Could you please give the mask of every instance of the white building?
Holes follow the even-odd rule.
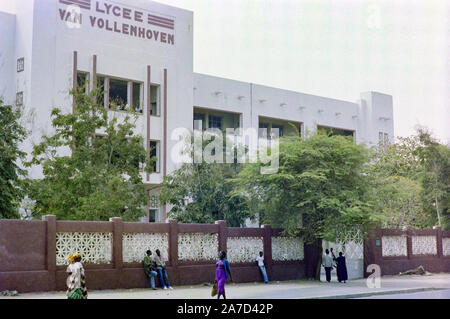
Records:
[[[283,135],[297,133],[288,123],[293,123],[303,135],[306,130],[314,131],[321,127],[334,128],[334,133],[353,135],[356,141],[374,144],[394,137],[392,96],[374,92],[364,92],[353,102],[339,100],[193,73],[193,14],[189,11],[144,0],[17,0],[16,14],[0,13],[0,95],[6,103],[17,104],[23,108],[27,127],[33,133],[24,146],[25,152],[31,152],[33,143],[37,143],[43,134],[52,133],[50,111],[56,106],[67,112],[73,112],[72,99],[68,92],[79,83],[89,80],[91,87],[96,80],[105,86],[105,107],[109,107],[109,101],[121,98],[123,102],[143,110],[136,123],[136,132],[145,138],[147,147],[156,146],[157,172],[142,177],[149,188],[149,220],[164,221],[167,208],[159,206],[156,198],[157,186],[167,174],[178,167],[170,158],[170,151],[177,142],[171,139],[171,132],[176,128],[183,127],[192,130],[194,118],[203,120],[206,127],[229,128],[278,128]],[[36,168],[29,173],[39,179],[41,172]],[[124,115],[123,111],[109,111],[119,117]]]

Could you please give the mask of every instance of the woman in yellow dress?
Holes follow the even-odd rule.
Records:
[[[69,275],[66,282],[68,287],[67,294],[68,299],[87,299],[87,290],[85,282],[85,274],[83,266],[81,262],[81,255],[78,253],[69,255],[67,258],[72,263],[68,267],[66,271]]]

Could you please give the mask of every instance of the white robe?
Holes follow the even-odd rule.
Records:
[[[66,272],[71,273],[68,277],[66,282],[67,284],[68,289],[71,290],[79,288],[83,289],[82,282],[82,277],[84,277],[84,269],[81,263],[79,262],[75,262],[77,263],[71,264],[69,265],[66,271]]]

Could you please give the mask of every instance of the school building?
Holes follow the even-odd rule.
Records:
[[[70,90],[86,83],[91,87],[98,82],[105,90],[104,103],[110,114],[122,118],[130,107],[139,113],[135,132],[145,138],[147,150],[157,157],[156,172],[142,175],[148,189],[148,214],[144,221],[164,222],[168,208],[158,204],[158,186],[164,177],[180,166],[171,157],[171,150],[179,142],[171,136],[176,128],[194,129],[194,120],[202,121],[204,129],[255,128],[278,129],[281,136],[323,129],[331,130],[335,134],[352,135],[357,143],[377,144],[394,138],[392,96],[375,92],[363,92],[353,101],[345,101],[195,73],[193,69],[193,12],[145,0],[16,0],[16,14],[0,13],[0,95],[6,103],[16,104],[23,109],[25,127],[32,132],[23,147],[24,152],[31,153],[33,144],[38,143],[43,135],[52,133],[50,110],[57,107],[66,112],[74,112]],[[32,168],[29,173],[34,178],[42,177],[40,168]],[[118,110],[111,110],[111,103],[118,104]]]

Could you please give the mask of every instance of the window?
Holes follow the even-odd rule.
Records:
[[[149,221],[150,223],[154,223],[156,222],[157,210],[155,209],[150,209],[149,212]]]
[[[98,102],[99,104],[104,106],[105,104],[105,93],[106,95],[105,88],[105,81],[106,81],[105,77],[100,77],[97,77],[97,81],[96,86],[99,90]]]
[[[275,138],[275,135],[274,130],[277,129],[278,129],[278,137],[283,137],[284,132],[283,131],[283,126],[281,125],[277,125],[273,124],[272,126],[271,133],[271,138]]]
[[[389,145],[390,141],[389,140],[389,134],[384,132],[379,132],[379,146],[385,146]]]
[[[142,98],[141,91],[142,84],[140,83],[133,82],[132,85],[132,96],[133,100],[132,102],[133,110],[137,112],[143,113],[142,102]]]
[[[209,128],[213,128],[217,129],[222,130],[222,118],[218,116],[214,116],[210,115],[209,118]]]
[[[260,122],[259,125],[259,137],[262,138],[267,138],[268,133],[269,129],[269,124],[264,122]]]
[[[389,144],[389,135],[388,133],[380,132],[379,133],[379,144],[381,145],[385,145]]]
[[[87,93],[89,90],[88,91],[89,85],[88,87],[89,74],[84,72],[77,72],[77,89],[82,91],[83,92]]]
[[[159,173],[160,169],[159,170],[160,162],[160,149],[159,151],[160,146],[160,142],[158,141],[150,141],[150,151],[149,149],[150,155],[150,159],[154,160],[153,161],[153,172],[155,173]]]
[[[23,72],[25,67],[24,64],[24,58],[22,57],[23,58],[19,58],[17,61],[17,72],[20,73],[18,72]]]
[[[16,93],[16,106],[23,106],[24,100],[24,94],[21,90],[21,92]]]
[[[330,127],[321,126],[317,126],[318,131],[322,131],[323,132],[329,136],[349,136],[354,137],[354,131],[349,130],[341,129]]]
[[[97,88],[101,91],[99,101],[99,103],[112,110],[119,111],[134,111],[139,113],[143,113],[143,98],[144,94],[143,85],[141,82],[137,82],[102,76],[97,77]],[[83,77],[80,77],[79,83],[83,82]],[[106,99],[109,103],[104,103]]]
[[[159,116],[160,115],[159,98],[159,86],[153,85],[151,85],[150,88],[150,97],[151,115],[155,116]]]
[[[109,108],[115,110],[124,110],[129,109],[128,98],[128,82],[123,80],[113,79],[109,79]]]
[[[160,220],[160,206],[159,197],[159,192],[154,191],[149,194],[149,203],[148,201],[149,209],[149,219],[148,221],[152,223],[161,221]]]
[[[195,130],[200,130],[200,128],[201,126],[203,130],[204,129],[205,117],[205,115],[203,114],[198,113],[194,113],[194,124],[193,126]],[[199,122],[200,121],[202,122]]]

